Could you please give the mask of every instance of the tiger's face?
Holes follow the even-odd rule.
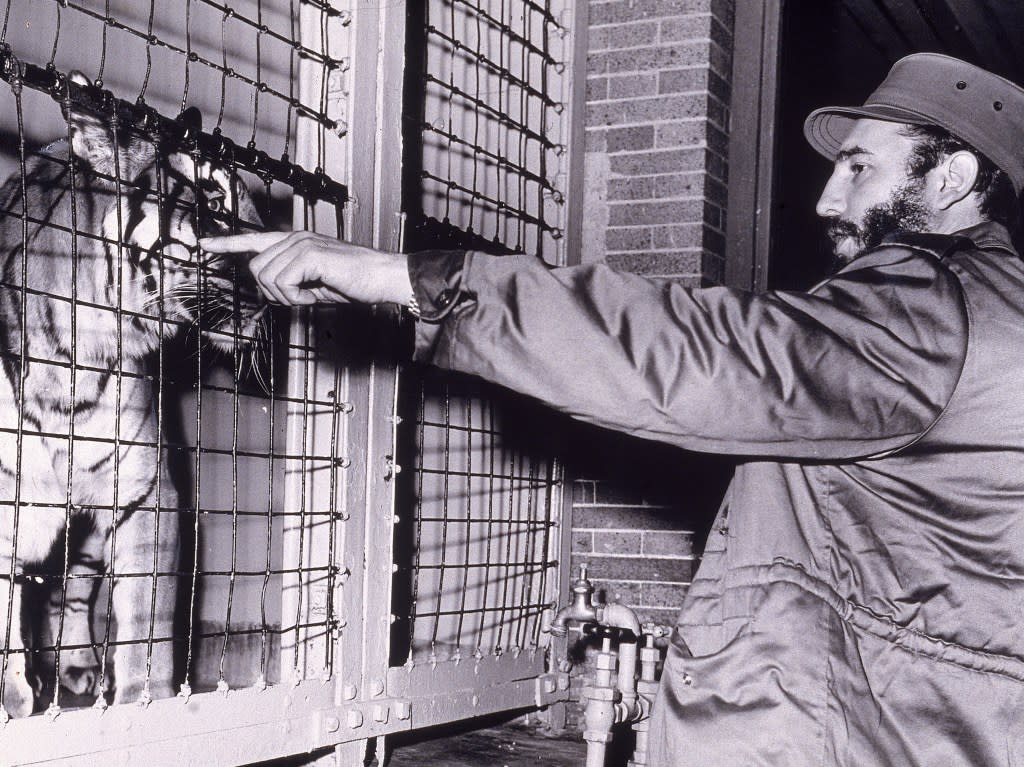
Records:
[[[160,348],[160,340],[180,332],[231,353],[253,346],[266,332],[261,316],[267,311],[243,258],[205,253],[198,247],[199,237],[254,229],[262,225],[247,187],[234,172],[186,153],[165,150],[147,136],[115,130],[108,119],[70,109],[66,111],[70,136],[27,158],[24,176],[16,175],[0,186],[0,303],[0,344],[17,354],[26,344],[37,350],[30,356],[54,362],[48,366],[55,392],[68,389],[72,361],[107,370],[132,365]]]
[[[114,281],[129,289],[122,291],[122,300],[128,299],[140,316],[140,324],[153,342],[182,328],[187,332],[197,330],[204,340],[225,351],[253,342],[263,330],[261,319],[267,308],[243,260],[202,251],[197,242],[205,236],[250,230],[262,224],[246,186],[234,175],[218,165],[179,152],[163,157],[157,156],[135,179],[130,189],[104,217],[104,243],[121,243],[121,259],[129,273]]]

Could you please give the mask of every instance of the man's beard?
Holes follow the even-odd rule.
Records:
[[[886,236],[900,231],[913,232],[927,231],[931,223],[933,213],[923,199],[924,180],[913,178],[906,183],[893,190],[888,201],[874,205],[866,211],[859,226],[850,220],[835,218],[829,222],[827,233],[834,246],[833,272],[844,266],[865,250],[879,245]],[[857,251],[852,255],[835,252],[841,242],[848,237],[853,239]]]

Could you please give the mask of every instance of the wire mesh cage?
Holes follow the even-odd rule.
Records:
[[[410,6],[406,99],[405,209],[409,214],[409,241],[417,246],[476,246],[490,251],[529,253],[556,263],[565,258],[559,251],[564,235],[567,134],[565,117],[569,92],[567,27],[561,22],[571,4],[560,0],[448,0]]]
[[[378,734],[564,698],[547,675],[543,614],[556,597],[560,535],[560,467],[522,433],[535,416],[524,404],[462,379],[399,364],[405,328],[394,312],[337,307],[289,312],[264,305],[241,259],[216,258],[198,245],[202,235],[296,226],[382,245],[387,222],[405,213],[407,247],[481,247],[561,258],[566,32],[552,0],[437,0],[379,5],[333,0],[0,0],[0,173],[0,358],[0,763],[107,763],[114,757],[156,764],[240,764],[349,743],[354,757]],[[405,140],[401,154],[380,143],[382,136]],[[405,97],[392,98],[405,64]],[[225,726],[253,737],[219,738]]]
[[[200,0],[175,3],[12,2],[3,7],[2,47],[4,162],[10,177],[2,191],[4,409],[0,460],[4,471],[0,563],[4,673],[0,680],[0,716],[163,697],[242,686],[261,687],[298,672],[298,649],[310,633],[330,634],[333,614],[311,619],[291,594],[306,581],[337,574],[329,552],[290,554],[285,544],[296,540],[299,552],[312,519],[331,518],[332,508],[300,509],[292,520],[283,499],[290,467],[333,461],[335,457],[289,453],[287,424],[324,403],[289,396],[287,366],[306,349],[288,343],[288,318],[266,308],[241,262],[216,258],[198,248],[199,236],[290,224],[292,194],[343,204],[344,186],[292,163],[300,120],[333,131],[324,93],[299,92],[297,69],[318,66],[322,83],[341,63],[328,56],[327,19],[345,20],[323,3],[256,2],[235,6]],[[315,13],[320,33],[310,46],[299,33]]]
[[[497,253],[527,253],[558,262],[565,214],[563,193],[566,32],[559,18],[565,3],[500,0],[448,0],[422,3],[412,10],[407,36],[404,202],[409,217],[406,240],[411,248],[472,248]],[[403,443],[416,475],[406,488],[414,513],[406,528],[398,530],[411,554],[407,579],[397,591],[396,611],[408,625],[408,643],[396,643],[397,659],[424,657],[431,660],[534,651],[544,646],[543,615],[556,597],[559,547],[561,469],[543,440],[523,438],[525,423],[542,421],[542,414],[505,393],[454,377],[409,370],[402,382],[405,413],[417,426]]]

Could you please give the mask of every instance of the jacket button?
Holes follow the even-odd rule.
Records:
[[[440,308],[444,308],[450,305],[454,299],[455,295],[455,291],[448,289],[444,289],[437,295],[437,304]]]

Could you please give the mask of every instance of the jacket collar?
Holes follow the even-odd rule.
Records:
[[[982,222],[982,223],[966,228],[955,233],[955,236],[969,238],[976,248],[986,250],[997,249],[1006,251],[1016,256],[1017,252],[1008,231],[1004,225],[994,222]]]
[[[1005,226],[996,222],[986,221],[949,234],[941,234],[929,232],[913,232],[897,231],[885,236],[880,246],[895,245],[908,245],[926,248],[943,257],[954,251],[970,247],[979,250],[999,250],[1016,257],[1018,254],[1011,237]]]

